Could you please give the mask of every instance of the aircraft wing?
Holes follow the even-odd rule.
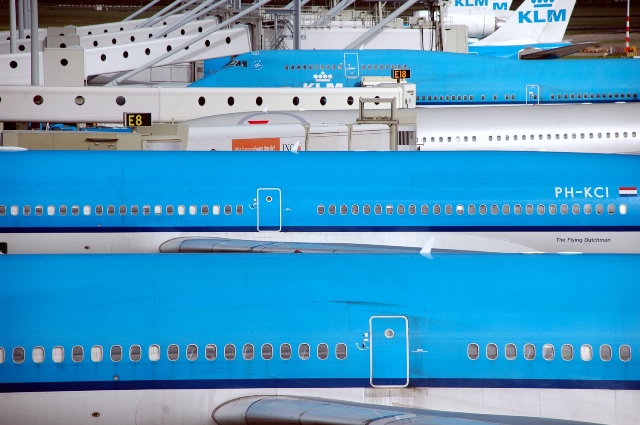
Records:
[[[360,425],[364,424],[375,425],[509,425],[585,425],[585,422],[572,421],[534,417],[529,417],[460,413],[355,403],[335,400],[284,396],[250,396],[231,400],[217,407],[211,414],[217,425],[262,425],[269,424],[292,425],[306,424],[323,425]]]
[[[523,59],[527,60],[534,59],[555,59],[575,53],[587,47],[594,45],[596,43],[590,42],[584,42],[586,43],[571,44],[571,45],[548,49],[541,49],[532,47],[523,49],[519,54],[519,59]]]
[[[304,253],[420,253],[421,248],[398,246],[366,245],[362,244],[320,243],[296,242],[280,242],[202,237],[198,238],[190,237],[172,239],[165,242],[159,248],[161,253]]]

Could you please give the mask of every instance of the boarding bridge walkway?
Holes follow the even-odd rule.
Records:
[[[73,86],[84,85],[83,81],[90,76],[122,72],[136,69],[165,54],[174,48],[200,36],[196,28],[195,34],[137,42],[131,44],[113,45],[86,49],[82,47],[49,48],[40,53],[40,69],[45,71],[40,73],[40,85]],[[250,51],[250,35],[247,26],[238,25],[230,29],[223,29],[211,34],[156,64],[158,66],[182,63],[241,54]],[[31,53],[0,55],[0,85],[26,85],[31,83]]]

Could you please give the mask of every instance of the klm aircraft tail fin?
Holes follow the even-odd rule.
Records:
[[[562,41],[575,4],[577,0],[526,0],[515,12],[496,32],[477,42],[475,46],[490,45],[515,45],[541,43],[558,43]]]

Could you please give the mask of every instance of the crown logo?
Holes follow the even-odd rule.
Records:
[[[554,0],[531,0],[531,1],[533,4],[534,8],[549,8],[553,7],[553,4]]]
[[[313,76],[316,82],[330,82],[332,78],[332,74],[327,74],[323,71],[319,74],[314,74]]]
[[[262,64],[261,60],[256,60],[252,62],[251,67],[252,69],[256,71],[260,71],[263,67],[263,62]]]

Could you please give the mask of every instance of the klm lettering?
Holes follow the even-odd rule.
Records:
[[[306,88],[319,88],[323,87],[330,88],[342,88],[344,84],[340,83],[326,83],[324,86],[320,83],[303,83],[303,87]]]
[[[581,188],[567,187],[555,187],[555,199],[562,197],[567,198],[576,198],[580,197],[585,198],[609,198],[609,192],[608,187],[585,187]]]
[[[455,6],[459,6],[462,7],[467,6],[471,7],[482,6],[488,6],[488,0],[455,0]]]
[[[546,19],[544,15],[544,11],[535,10],[533,11],[518,11],[518,19],[519,23],[533,23],[556,22],[562,22],[566,21],[566,9],[561,9],[557,11],[553,10],[546,10]]]

